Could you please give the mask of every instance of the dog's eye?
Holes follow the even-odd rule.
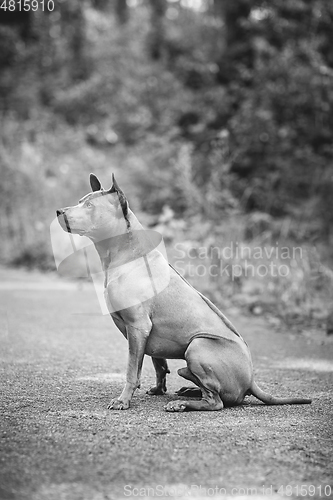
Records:
[[[86,206],[87,208],[91,208],[93,206],[92,203],[88,202],[87,201]]]

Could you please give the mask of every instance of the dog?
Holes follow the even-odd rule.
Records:
[[[185,359],[187,366],[178,370],[180,376],[193,383],[195,387],[182,387],[176,394],[183,397],[191,397],[195,399],[169,401],[165,409],[170,412],[180,412],[188,410],[198,410],[215,411],[223,408],[242,404],[246,395],[252,395],[268,405],[301,404],[311,403],[310,399],[293,397],[277,398],[261,390],[254,380],[251,355],[247,344],[237,330],[218,308],[206,297],[189,284],[186,279],[171,266],[131,210],[125,195],[112,174],[112,187],[105,191],[96,175],[90,174],[91,192],[81,198],[77,205],[61,209],[56,211],[60,225],[65,231],[86,236],[93,242],[99,255],[105,277],[104,285],[106,302],[113,321],[127,340],[129,349],[126,382],[121,395],[110,402],[108,409],[121,410],[128,409],[135,390],[140,387],[140,379],[144,354],[151,356],[156,373],[156,384],[147,393],[151,395],[163,395],[166,391],[166,377],[169,372],[167,359]]]

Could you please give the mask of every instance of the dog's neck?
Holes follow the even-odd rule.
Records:
[[[106,272],[111,266],[114,268],[145,255],[147,252],[147,245],[145,241],[145,232],[143,227],[133,213],[129,209],[128,216],[129,227],[125,224],[119,232],[107,231],[104,239],[100,241],[93,241],[100,258],[104,272]]]

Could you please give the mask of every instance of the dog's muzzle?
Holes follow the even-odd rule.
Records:
[[[67,232],[71,233],[71,229],[65,212],[63,209],[59,209],[61,210],[56,210],[57,217],[62,228],[66,230]]]

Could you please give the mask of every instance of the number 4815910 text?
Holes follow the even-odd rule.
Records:
[[[11,12],[25,11],[27,12],[31,11],[35,12],[39,10],[52,12],[55,7],[54,0],[3,0],[0,5],[0,9]]]

